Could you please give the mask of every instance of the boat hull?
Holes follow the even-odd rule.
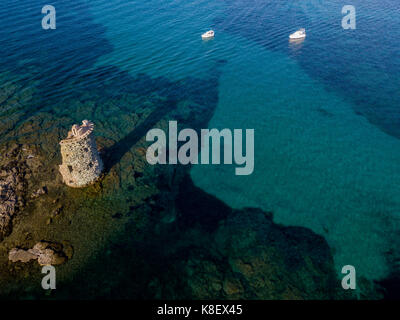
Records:
[[[298,36],[291,35],[288,37],[292,40],[297,40],[306,38],[306,35]]]

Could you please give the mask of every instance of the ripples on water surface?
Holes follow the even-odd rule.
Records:
[[[256,162],[254,175],[247,177],[235,177],[231,167],[195,167],[191,173],[196,184],[233,206],[256,206],[273,211],[277,222],[306,226],[323,235],[336,252],[337,265],[354,264],[368,277],[379,278],[389,272],[385,252],[397,252],[400,203],[400,143],[399,91],[400,83],[400,13],[398,0],[352,1],[357,9],[357,30],[347,32],[341,28],[341,1],[271,1],[251,0],[213,1],[104,1],[51,1],[57,10],[57,31],[44,31],[40,27],[42,1],[17,1],[0,3],[0,51],[2,82],[19,81],[21,93],[28,96],[9,110],[0,110],[0,139],[7,139],[15,129],[40,111],[47,111],[54,119],[69,113],[78,122],[83,115],[106,124],[108,115],[96,113],[86,115],[73,104],[68,110],[53,107],[69,99],[84,101],[84,93],[108,87],[103,94],[110,97],[131,90],[151,95],[153,89],[170,95],[179,94],[179,83],[193,77],[204,82],[188,81],[194,91],[202,92],[201,84],[214,79],[216,64],[223,62],[224,66],[219,81],[219,103],[209,127],[256,128]],[[287,40],[288,34],[300,27],[306,27],[308,36],[302,44],[290,44]],[[161,77],[167,81],[135,83],[124,72],[136,77],[142,73],[153,78]],[[199,34],[211,28],[216,29],[216,39],[202,42]],[[131,110],[128,104],[118,109],[122,116]],[[100,128],[99,135],[108,136],[107,130]],[[171,92],[172,81],[177,89]],[[115,134],[123,136],[123,129]]]

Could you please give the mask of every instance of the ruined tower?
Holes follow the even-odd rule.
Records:
[[[68,136],[65,140],[60,141],[62,159],[62,163],[59,167],[59,170],[63,178],[63,180],[68,186],[78,188],[87,186],[96,181],[100,176],[103,170],[103,163],[99,155],[93,134],[94,124],[87,120],[83,120],[81,126],[77,125],[73,125],[71,131],[69,131]]]

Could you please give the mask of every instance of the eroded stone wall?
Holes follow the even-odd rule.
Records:
[[[77,138],[67,139],[60,142],[63,162],[59,169],[64,181],[68,186],[75,187],[84,187],[96,181],[100,176],[103,170],[103,163],[99,155],[94,137],[93,136],[92,131],[86,135]]]

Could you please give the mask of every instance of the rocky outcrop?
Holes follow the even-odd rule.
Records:
[[[24,194],[27,184],[25,180],[25,175],[29,170],[25,161],[21,158],[22,146],[15,146],[11,150],[3,155],[2,162],[0,165],[0,241],[1,241],[12,232],[12,221],[15,215],[24,205]]]
[[[31,260],[38,259],[38,256],[33,252],[33,249],[26,250],[14,248],[9,253],[9,260],[13,262],[21,261],[21,262],[25,263],[30,261]]]
[[[79,188],[87,186],[98,180],[104,168],[103,163],[99,155],[94,137],[93,138],[94,123],[84,120],[81,126],[73,125],[71,131],[69,131],[67,139],[60,141],[63,164],[59,166],[59,170],[63,178],[64,183],[71,187]]]
[[[0,241],[2,240],[11,233],[12,223],[12,219],[15,213],[17,204],[18,202],[18,198],[15,192],[16,184],[17,184],[16,177],[13,173],[4,170],[0,172]]]
[[[12,249],[9,253],[9,260],[13,262],[17,262],[19,261],[24,263],[28,262],[32,260],[37,260],[40,265],[59,265],[65,263],[72,254],[71,247],[64,248],[63,244],[41,241],[36,244],[32,249],[25,250],[16,248]]]

